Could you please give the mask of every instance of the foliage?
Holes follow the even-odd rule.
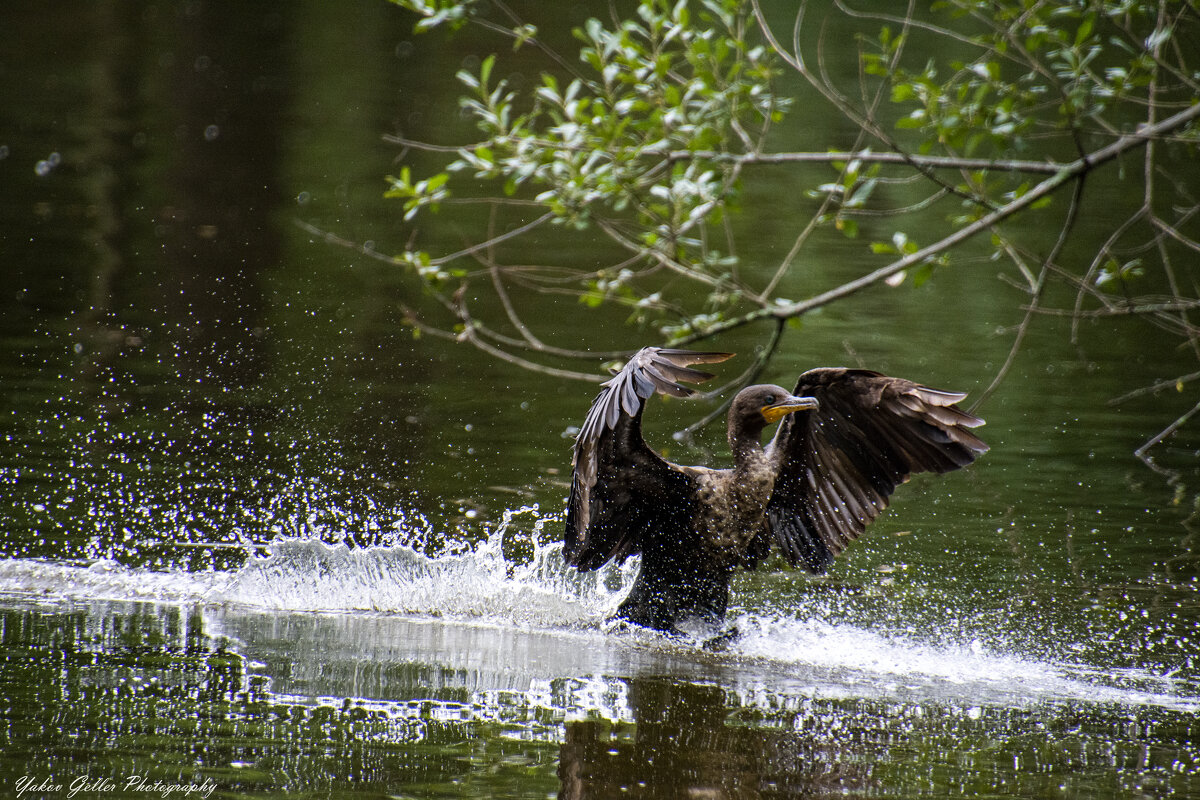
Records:
[[[407,218],[446,199],[449,176],[494,183],[510,206],[524,207],[522,201],[546,212],[541,220],[580,229],[594,225],[636,257],[631,265],[584,277],[580,297],[589,307],[617,301],[639,312],[668,308],[660,294],[640,289],[639,277],[662,268],[708,286],[707,305],[719,313],[736,303],[744,292],[731,275],[734,259],[709,245],[705,229],[721,219],[736,201],[743,158],[761,150],[766,133],[788,104],[769,90],[777,67],[767,47],[749,36],[755,29],[742,2],[703,2],[694,25],[688,3],[641,3],[638,17],[609,28],[593,18],[576,31],[581,65],[564,79],[547,71],[533,90],[520,97],[504,79],[493,79],[496,56],[484,58],[478,73],[460,72],[458,78],[468,91],[461,103],[483,136],[482,142],[459,149],[443,173],[416,182],[407,171],[392,179],[388,196],[404,198]],[[433,20],[446,10],[405,3]],[[721,313],[693,316],[692,321],[708,317],[721,318]],[[529,26],[520,27],[520,36],[529,37]],[[678,318],[663,324],[679,326]]]
[[[1196,187],[1169,164],[1195,158],[1200,99],[1200,14],[1191,1],[937,0],[929,10],[862,11],[840,2],[788,5],[788,24],[763,0],[641,0],[629,18],[584,21],[575,32],[578,54],[571,59],[542,42],[536,27],[493,0],[393,0],[419,15],[417,30],[478,25],[546,58],[546,69],[532,85],[517,90],[502,76],[500,51],[458,76],[465,90],[461,106],[479,131],[479,141],[463,146],[396,141],[446,155],[442,170],[419,180],[404,168],[387,193],[404,201],[405,220],[418,225],[441,206],[493,187],[487,201],[510,229],[452,253],[405,252],[398,260],[414,266],[451,315],[451,331],[412,315],[418,329],[464,340],[517,363],[538,367],[515,352],[523,349],[549,356],[592,355],[542,342],[524,323],[505,286],[574,293],[587,308],[619,307],[672,343],[692,342],[759,321],[769,323],[764,363],[791,320],[873,285],[928,282],[966,245],[987,247],[1029,297],[1009,362],[1037,314],[1070,314],[1077,326],[1085,317],[1132,316],[1178,333],[1200,359],[1200,332],[1188,317],[1200,303],[1200,290],[1182,265],[1198,255]],[[777,265],[746,267],[738,256],[739,204],[757,180],[779,180],[780,174],[806,189],[818,206],[811,218],[798,223],[793,245]],[[622,253],[600,269],[516,270],[502,262],[503,242],[548,225],[607,240]],[[1141,202],[1095,253],[1063,255],[1091,174],[1121,157],[1120,179]],[[798,301],[778,296],[803,268],[803,255],[820,236],[857,237],[868,228],[863,275]],[[778,151],[772,143],[806,138],[788,126],[793,103],[816,97],[845,121],[845,141],[809,141],[802,151]],[[451,284],[473,258],[488,274],[513,333],[475,319]],[[857,44],[858,75],[851,83],[826,68],[828,34]],[[1033,242],[1012,219],[1021,212],[1061,215],[1061,234],[1050,244]],[[1050,283],[1069,287],[1075,299],[1066,309],[1044,305]]]

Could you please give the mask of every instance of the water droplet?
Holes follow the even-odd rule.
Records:
[[[218,125],[212,124],[205,129],[204,134],[206,141],[214,141],[220,134],[220,130]]]

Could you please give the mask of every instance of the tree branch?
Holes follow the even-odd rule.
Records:
[[[696,341],[770,317],[787,318],[798,316],[860,291],[906,269],[918,265],[990,228],[1056,191],[1067,183],[1116,158],[1126,152],[1165,132],[1181,127],[1200,116],[1200,103],[1156,123],[1148,125],[1066,165],[1057,173],[1039,183],[1025,194],[936,242],[870,273],[809,299],[782,306],[764,307],[727,321],[714,324],[704,330],[675,340],[673,344],[681,345]]]

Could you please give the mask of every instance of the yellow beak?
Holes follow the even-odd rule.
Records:
[[[803,410],[814,410],[820,407],[817,398],[790,396],[781,401],[761,408],[760,412],[769,424],[774,424],[789,414]]]

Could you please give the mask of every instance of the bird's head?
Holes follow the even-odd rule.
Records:
[[[728,417],[730,442],[743,437],[752,437],[757,442],[762,430],[767,426],[778,422],[788,415],[800,411],[817,409],[819,404],[816,398],[795,396],[780,386],[767,384],[750,386],[740,391],[732,403]]]

